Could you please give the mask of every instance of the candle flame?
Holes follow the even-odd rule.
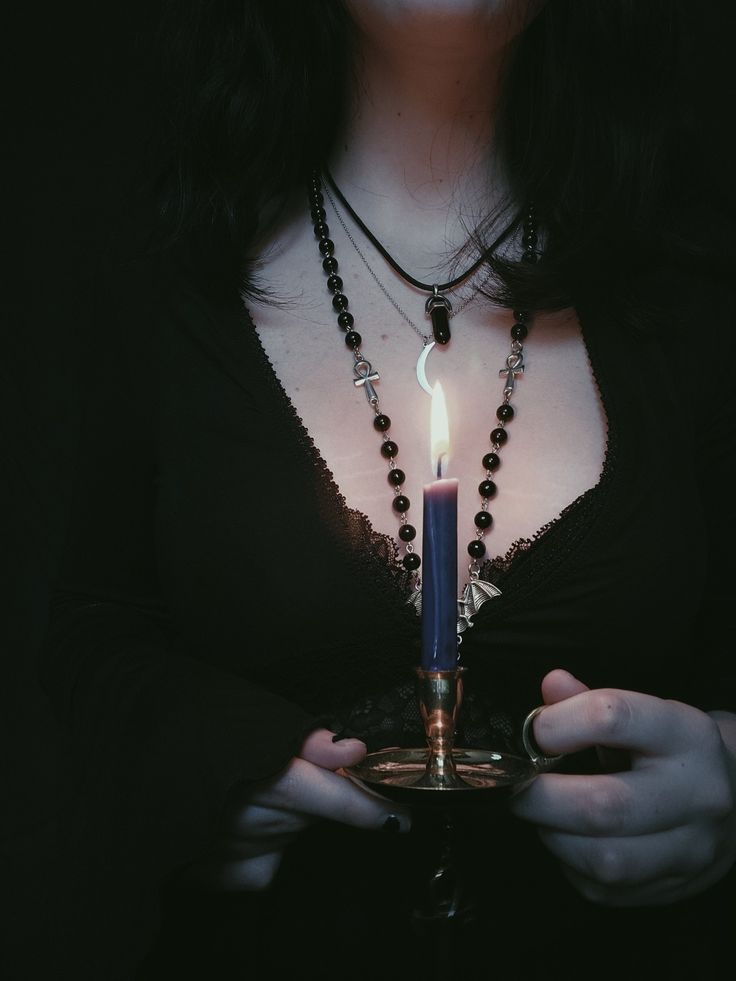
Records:
[[[446,475],[450,454],[449,425],[445,397],[441,384],[438,380],[433,387],[431,403],[431,459],[432,471],[438,479]]]

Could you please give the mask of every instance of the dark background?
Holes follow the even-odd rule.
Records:
[[[14,947],[21,955],[8,978],[39,977],[21,964],[42,943],[48,915],[44,883],[55,847],[56,818],[65,805],[68,765],[64,739],[35,680],[35,660],[65,530],[80,403],[77,373],[84,330],[91,324],[94,270],[105,251],[126,251],[148,220],[145,195],[138,192],[156,163],[155,136],[164,114],[156,46],[151,43],[161,4],[128,1],[124,4],[27,5],[6,22],[7,76],[4,82],[8,174],[2,186],[6,246],[3,258],[5,312],[0,360],[0,579],[2,603],[0,646],[4,667],[0,692],[0,789],[0,876],[11,916],[2,919],[3,949]],[[708,0],[691,6],[692,57],[684,68],[697,114],[696,141],[705,179],[723,208],[736,211],[730,143],[735,92],[732,77],[735,14],[725,0]],[[694,342],[694,362],[707,337],[707,300]]]
[[[78,375],[83,333],[91,323],[94,274],[103,253],[127,249],[134,240],[129,213],[151,168],[152,139],[159,117],[157,61],[150,39],[158,19],[160,3],[128,0],[123,4],[16,4],[9,23],[5,20],[5,103],[7,175],[2,186],[5,235],[2,294],[4,311],[0,352],[0,580],[1,591],[0,648],[3,664],[0,703],[0,906],[0,973],[9,979],[57,978],[52,965],[43,966],[42,950],[49,915],[45,885],[56,847],[57,816],[65,806],[69,767],[64,738],[36,681],[36,654],[46,622],[46,611],[65,531],[80,406]]]

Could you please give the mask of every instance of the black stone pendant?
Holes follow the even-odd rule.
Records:
[[[431,320],[434,340],[441,345],[445,345],[450,341],[451,337],[449,322],[449,314],[452,308],[448,299],[440,294],[437,287],[434,287],[433,295],[428,299],[425,308]]]
[[[443,305],[435,305],[430,313],[433,335],[436,342],[441,345],[447,344],[451,337],[448,313],[447,308]]]

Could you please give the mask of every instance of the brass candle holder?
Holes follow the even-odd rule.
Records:
[[[418,670],[418,699],[427,742],[427,747],[390,749],[368,754],[364,760],[346,771],[352,779],[399,803],[439,806],[474,804],[481,800],[499,800],[532,780],[541,768],[538,761],[494,750],[454,747],[457,718],[462,704],[464,667],[448,671],[423,670]]]
[[[447,671],[418,670],[418,700],[427,742],[426,747],[388,749],[368,754],[362,762],[345,770],[351,779],[389,799],[414,808],[413,830],[417,831],[427,858],[427,873],[418,891],[412,921],[416,933],[426,935],[435,951],[444,951],[440,959],[450,965],[453,960],[452,950],[463,944],[460,933],[475,921],[475,899],[466,883],[465,869],[472,858],[464,853],[458,826],[478,814],[478,806],[493,810],[513,792],[522,788],[556,760],[542,755],[534,743],[531,728],[537,709],[529,713],[523,725],[522,741],[527,757],[494,750],[454,746],[457,719],[462,705],[464,668]]]

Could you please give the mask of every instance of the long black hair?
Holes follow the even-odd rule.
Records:
[[[683,3],[671,0],[550,0],[518,40],[504,82],[496,137],[515,201],[534,200],[545,229],[545,256],[534,268],[510,261],[500,253],[490,262],[496,281],[489,294],[499,301],[539,308],[558,308],[573,302],[581,290],[606,288],[615,272],[619,298],[622,281],[633,281],[665,257],[703,257],[695,240],[679,217],[692,205],[694,156],[683,66],[687,61]],[[346,109],[354,51],[353,27],[345,8],[335,0],[182,0],[173,4],[164,26],[173,105],[169,160],[160,188],[161,209],[173,239],[203,235],[225,246],[243,274],[246,291],[256,289],[249,264],[256,237],[264,234],[257,221],[268,205],[308,181],[309,174],[325,159]],[[478,242],[488,245],[492,219],[475,231]],[[502,238],[515,231],[519,218],[507,216]]]

